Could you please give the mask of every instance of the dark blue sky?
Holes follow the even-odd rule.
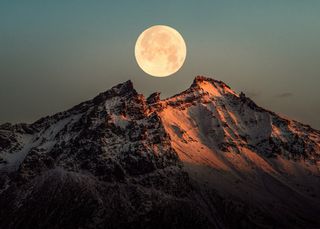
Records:
[[[320,0],[267,0],[189,1],[185,0],[159,1],[144,0],[138,1],[58,1],[33,0],[25,1],[1,0],[0,5],[0,123],[6,122],[33,121],[42,116],[55,113],[88,99],[120,82],[131,79],[138,91],[146,96],[155,91],[161,91],[164,98],[187,88],[192,82],[195,75],[205,75],[212,76],[225,82],[238,92],[243,91],[261,105],[274,111],[320,128]],[[176,28],[183,36],[187,45],[187,60],[179,72],[167,78],[156,78],[146,75],[136,64],[134,56],[134,45],[137,37],[145,28],[157,24],[164,24]]]

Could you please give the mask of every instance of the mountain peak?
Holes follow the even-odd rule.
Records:
[[[206,76],[201,75],[197,75],[194,80],[193,83],[197,83],[205,81],[209,82],[216,81],[218,81],[214,79]]]
[[[232,89],[229,86],[222,81],[211,78],[206,76],[199,75],[197,76],[196,76],[191,86],[192,87],[197,87],[203,85],[205,83],[209,83],[215,87],[218,87]]]
[[[102,93],[101,93],[93,99],[93,101],[96,105],[97,104],[111,97],[118,96],[131,96],[136,95],[138,94],[136,90],[134,89],[133,84],[131,80],[128,80],[123,83],[121,83]]]
[[[213,96],[220,96],[224,94],[232,94],[236,96],[238,96],[236,92],[231,89],[228,85],[223,82],[222,81],[207,77],[205,76],[200,75],[196,76],[190,88],[191,91],[197,91],[201,90],[210,94]]]
[[[107,91],[111,91],[110,90],[114,92],[119,95],[121,95],[133,92],[137,93],[133,86],[133,84],[131,80],[128,80],[123,83],[121,83],[113,87],[109,90]]]

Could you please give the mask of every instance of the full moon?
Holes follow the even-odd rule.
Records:
[[[176,30],[168,26],[162,25],[155,25],[143,31],[139,36],[136,42],[135,49],[135,56],[138,64],[143,71],[150,75],[157,77],[165,77],[173,74],[179,70],[182,66],[185,60],[186,56],[186,45],[184,40],[180,33]]]

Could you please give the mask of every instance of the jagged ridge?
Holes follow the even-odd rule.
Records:
[[[115,208],[107,214],[107,203],[112,204],[125,211],[126,223],[117,226],[120,215],[113,219],[114,227],[127,227],[131,224],[141,227],[172,226],[162,215],[166,208],[161,204],[165,199],[166,207],[188,208],[180,214],[171,211],[167,211],[167,217],[174,217],[178,224],[174,226],[183,228],[184,222],[193,223],[195,227],[239,227],[236,220],[243,218],[243,227],[279,226],[314,225],[318,223],[315,216],[319,211],[319,185],[319,166],[320,132],[298,122],[286,119],[260,107],[242,93],[238,94],[223,82],[201,76],[197,76],[189,89],[167,99],[161,100],[160,93],[154,93],[146,99],[135,91],[131,81],[120,84],[103,93],[64,112],[43,118],[32,124],[0,125],[0,158],[1,180],[0,203],[11,211],[1,210],[0,217],[8,219],[0,225],[15,228],[19,225],[27,225],[31,227],[45,219],[36,219],[29,221],[27,206],[38,206],[41,197],[46,198],[50,194],[39,194],[39,198],[32,193],[47,193],[46,187],[37,184],[58,178],[51,188],[67,185],[67,189],[57,191],[61,193],[80,188],[88,191],[86,197],[78,196],[85,202],[93,197],[94,206],[100,205],[101,212],[96,212],[90,208],[86,209],[89,213],[88,220],[79,224],[71,223],[71,227],[104,227]],[[130,213],[126,204],[120,207],[124,202],[132,204],[132,209],[141,213]],[[112,201],[110,190],[115,190],[121,194]],[[119,196],[130,196],[140,199],[141,203],[126,199]],[[61,203],[63,196],[54,195],[53,203]],[[288,213],[280,216],[270,209],[276,208]],[[67,226],[64,216],[56,215],[63,222],[60,226]],[[31,193],[26,199],[21,197],[25,192]],[[242,210],[251,209],[244,215]],[[50,211],[43,204],[44,211]],[[152,203],[152,207],[147,207],[148,203]],[[102,198],[102,202],[94,202]],[[65,208],[61,213],[69,211]],[[80,212],[75,210],[74,216]],[[34,200],[31,204],[27,199]],[[238,211],[233,208],[238,205]],[[70,207],[78,205],[74,203]]]

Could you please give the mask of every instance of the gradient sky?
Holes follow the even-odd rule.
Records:
[[[147,96],[154,91],[160,91],[163,97],[171,96],[189,87],[195,75],[207,75],[223,81],[238,92],[243,91],[261,106],[313,126],[320,130],[320,0],[227,0],[189,1],[185,0],[157,1],[148,0],[83,1],[52,1],[42,0],[36,1],[0,0],[0,123],[9,122],[32,122],[43,116],[67,109],[104,91],[118,83],[131,79],[137,91]],[[183,36],[187,45],[187,59],[181,70],[168,78],[155,78],[147,75],[137,65],[134,56],[134,47],[136,39],[143,30],[155,24],[163,24],[175,27]]]

